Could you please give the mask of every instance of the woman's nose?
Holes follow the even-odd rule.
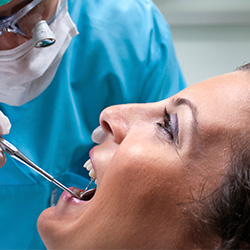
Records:
[[[101,113],[100,118],[100,124],[107,134],[107,135],[111,135],[116,143],[120,144],[126,136],[130,128],[133,123],[133,119],[136,114],[136,111],[139,104],[126,104],[122,105],[118,105],[107,108]]]

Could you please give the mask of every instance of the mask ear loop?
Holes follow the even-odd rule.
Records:
[[[55,43],[56,40],[54,35],[52,31],[49,26],[45,20],[42,20],[36,24],[32,31],[33,34],[32,38],[34,45],[34,47],[39,48],[46,47],[51,45]]]

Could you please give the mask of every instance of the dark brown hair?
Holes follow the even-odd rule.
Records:
[[[250,122],[248,131],[242,131],[241,135],[237,135],[237,138],[232,138],[231,140],[232,156],[228,167],[228,171],[223,178],[222,184],[213,194],[206,198],[203,202],[201,215],[199,217],[200,229],[207,231],[208,235],[215,235],[219,242],[215,248],[216,249],[250,249],[250,138]],[[237,70],[250,71],[250,63],[249,63],[238,68]],[[246,107],[247,112],[245,114],[249,116],[249,122],[250,120],[250,116],[249,107]],[[250,83],[250,77],[249,79],[249,85]]]
[[[241,146],[241,151],[236,153],[232,157],[228,172],[224,178],[223,182],[220,188],[209,198],[204,211],[203,217],[205,220],[210,232],[214,232],[222,240],[217,247],[219,249],[250,249],[250,149],[249,142],[244,144],[245,147]]]

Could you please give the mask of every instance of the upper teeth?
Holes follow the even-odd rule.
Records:
[[[90,159],[84,164],[84,166],[83,167],[87,169],[89,172],[89,176],[94,179],[96,178],[96,174],[94,168],[93,170],[93,166]]]

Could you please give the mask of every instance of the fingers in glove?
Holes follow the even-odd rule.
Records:
[[[8,134],[10,130],[11,126],[9,119],[0,111],[0,135]]]

